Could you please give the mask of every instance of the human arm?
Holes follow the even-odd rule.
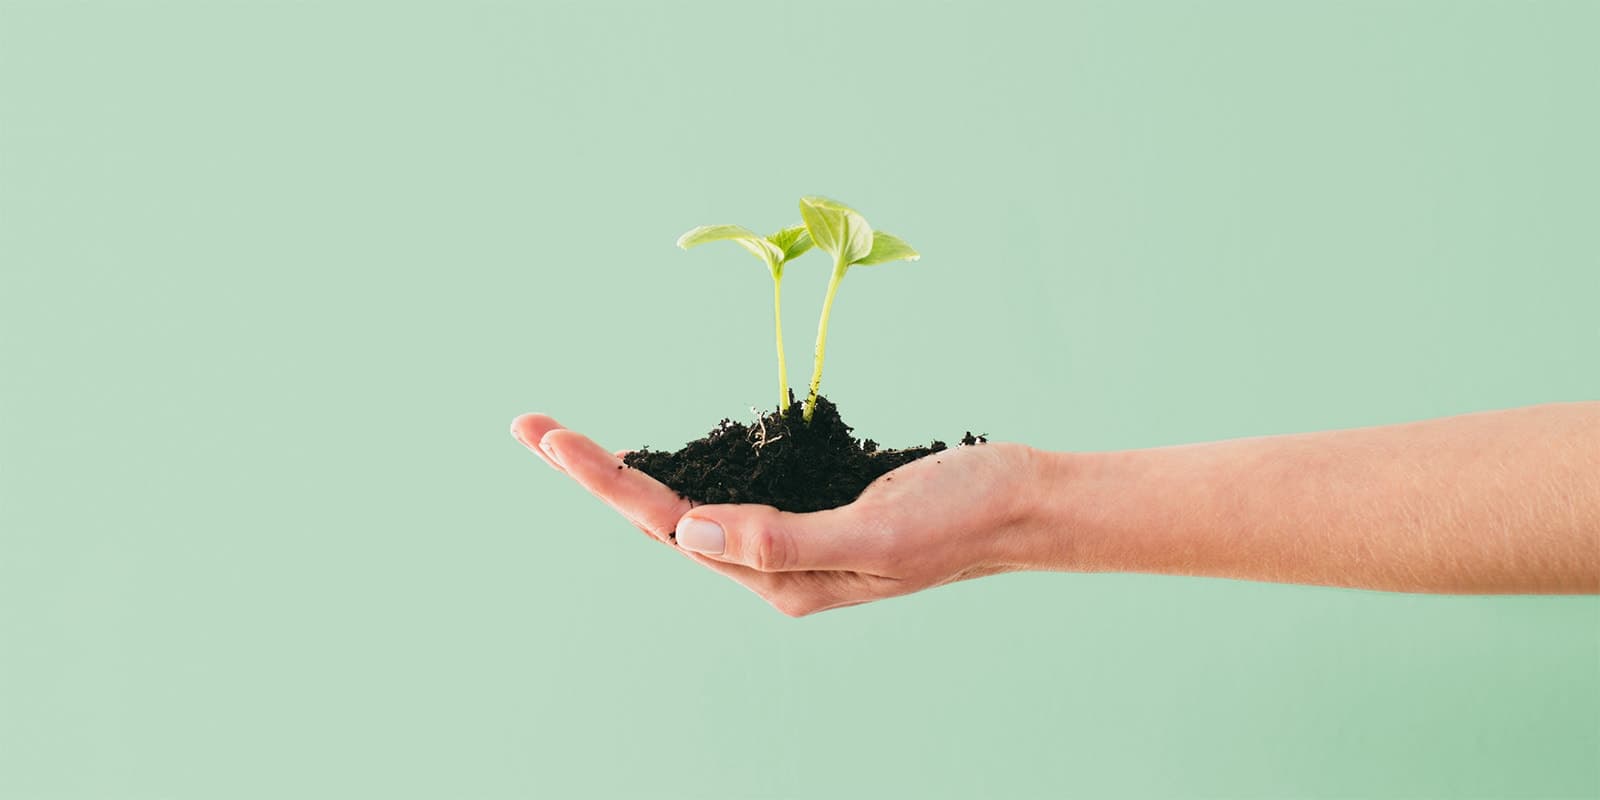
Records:
[[[521,416],[512,427],[517,437],[659,541],[676,544],[685,555],[749,587],[784,613],[797,615],[908,593],[962,579],[1015,570],[1114,571],[1196,575],[1406,591],[1457,592],[1600,592],[1600,403],[1570,403],[1469,415],[1401,425],[1107,453],[1053,453],[1013,443],[964,447],[918,460],[880,478],[848,506],[805,515],[752,505],[693,506],[589,440],[542,415]]]
[[[1040,538],[1036,548],[1041,568],[1155,572],[1417,592],[1492,593],[1600,592],[1600,402],[1553,404],[1378,427],[1236,440],[1060,459],[1057,478],[1048,480],[1043,514],[1072,535]]]

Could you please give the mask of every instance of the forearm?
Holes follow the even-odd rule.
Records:
[[[1039,538],[1030,544],[1029,565],[1044,569],[1167,573],[1424,592],[1600,592],[1600,403],[1570,403],[1477,414],[1391,426],[1101,454],[1048,454],[1042,457],[1043,481],[1034,502],[1040,513]]]

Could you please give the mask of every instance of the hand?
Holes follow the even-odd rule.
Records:
[[[570,476],[656,541],[673,544],[685,555],[749,588],[784,614],[794,617],[909,593],[955,581],[1029,567],[1027,548],[1039,532],[1032,477],[1040,468],[1041,452],[1018,444],[994,443],[945,450],[901,467],[877,479],[855,501],[843,507],[799,515],[760,505],[694,505],[641,471],[624,467],[619,456],[543,414],[528,414],[515,419],[511,433],[553,467]]]

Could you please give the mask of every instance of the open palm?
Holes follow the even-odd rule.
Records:
[[[1034,536],[1033,499],[1022,495],[1018,478],[1035,468],[1034,450],[1018,444],[998,443],[945,450],[901,467],[877,479],[852,504],[800,515],[761,505],[695,505],[644,473],[624,466],[621,457],[543,414],[526,414],[513,421],[512,434],[557,470],[568,475],[651,537],[749,588],[787,616],[797,616],[904,594],[958,580],[1025,568],[1026,543]]]

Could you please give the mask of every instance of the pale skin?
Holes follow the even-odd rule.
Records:
[[[798,616],[910,593],[955,581],[1012,571],[1129,572],[1216,577],[1406,592],[1459,593],[1600,593],[1600,402],[1578,402],[1481,413],[1387,426],[1104,453],[1051,452],[1019,444],[995,443],[955,448],[908,464],[876,480],[856,501],[837,509],[797,515],[758,505],[693,505],[588,438],[539,413],[516,418],[511,432],[550,465],[572,478],[651,537],[749,588],[785,615]]]

